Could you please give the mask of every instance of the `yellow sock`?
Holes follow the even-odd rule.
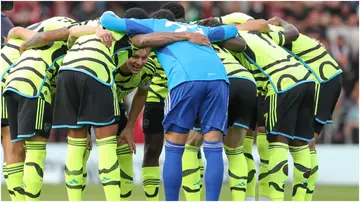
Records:
[[[160,168],[159,166],[156,166],[152,167],[144,167],[142,168],[142,172],[143,186],[147,200],[148,201],[159,201],[159,195],[160,175]]]
[[[182,158],[182,185],[187,202],[188,201],[201,201],[200,186],[201,180],[200,171],[200,167],[198,157],[199,147],[192,146],[186,143],[184,152]]]
[[[7,180],[8,182],[8,174],[6,164],[4,161],[3,166],[3,175],[5,180],[5,184],[6,183],[9,194],[10,197],[12,201],[15,201],[16,200],[16,196],[13,189],[10,187],[9,186]]]
[[[89,158],[91,150],[90,152],[90,149],[86,148],[85,151],[83,159],[83,183],[82,187],[83,199],[84,197],[84,193],[85,193],[84,191],[86,187],[87,181],[87,162]]]
[[[120,171],[118,159],[116,154],[117,142],[116,136],[112,136],[105,138],[96,140],[97,146],[98,146],[99,164],[98,163],[99,174],[104,190],[107,201],[120,201]]]
[[[269,143],[269,178],[269,196],[271,201],[283,201],[284,199],[284,191],[285,185],[288,175],[288,145],[283,143],[277,142],[272,142],[274,143]]]
[[[246,190],[246,196],[249,197],[255,197],[256,193],[255,191],[256,185],[256,172],[254,160],[252,154],[252,149],[254,138],[251,136],[246,136],[244,140],[243,149],[244,147],[244,154],[246,158],[248,173],[247,185]]]
[[[309,181],[307,187],[307,191],[305,199],[305,201],[311,201],[312,199],[313,193],[315,188],[315,184],[318,177],[318,158],[317,153],[315,149],[310,149],[311,161],[311,174],[309,178]]]
[[[245,199],[247,183],[247,165],[245,157],[243,151],[243,146],[241,146],[237,148],[231,148],[224,145],[225,152],[229,163],[229,183],[232,197],[232,201],[244,201]]]
[[[128,144],[124,144],[126,145],[122,145],[118,146],[116,151],[117,153],[117,157],[119,162],[120,168],[121,196],[121,200],[124,201],[128,201],[130,200],[133,187],[133,157],[131,152],[130,154],[130,148]]]
[[[25,194],[25,201],[40,201],[40,195],[43,184],[43,180],[44,164],[46,156],[46,142],[25,141],[26,147],[26,153],[24,171],[24,176],[23,178]]]
[[[6,165],[4,169],[4,175],[8,189],[10,196],[12,201],[24,201],[25,199],[23,185],[24,166],[24,162],[19,162],[21,163],[17,163]],[[6,176],[5,174],[6,171]]]
[[[260,158],[260,166],[258,178],[258,184],[259,200],[268,200],[269,198],[268,194],[269,180],[268,174],[269,156],[269,142],[267,141],[267,137],[265,133],[258,133],[256,137],[256,143],[258,151]]]
[[[83,201],[83,194],[84,176],[83,178],[84,170],[84,153],[86,149],[86,144],[87,138],[76,138],[68,137],[68,144],[66,160],[65,165],[65,179],[68,196],[69,201]]]
[[[307,144],[303,146],[290,146],[289,149],[294,161],[293,181],[292,185],[293,189],[292,197],[292,201],[304,201],[305,199],[308,181],[308,179],[310,175],[311,166],[311,162],[310,151]]]

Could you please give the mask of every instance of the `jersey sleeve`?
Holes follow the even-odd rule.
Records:
[[[265,34],[270,38],[274,41],[274,42],[280,46],[284,46],[285,44],[285,36],[283,32],[281,31],[274,31],[272,30],[267,33]]]
[[[141,34],[145,34],[154,32],[153,30],[155,22],[155,19],[144,19],[140,20],[136,19],[127,19],[118,17],[116,14],[110,11],[107,11],[101,16],[100,21],[101,25],[105,28],[114,31],[118,32],[125,33],[128,35]]]
[[[227,40],[236,36],[238,32],[237,28],[235,26],[229,25],[222,25],[224,26],[212,27],[213,28],[206,27],[202,27],[210,41],[213,43],[222,41]]]
[[[242,24],[249,20],[253,20],[254,18],[244,13],[239,12],[235,12],[218,18],[218,21],[223,24]]]

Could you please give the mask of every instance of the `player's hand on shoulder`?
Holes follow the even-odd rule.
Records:
[[[136,154],[136,146],[134,142],[134,135],[133,128],[131,127],[125,127],[122,131],[118,139],[118,143],[122,143],[126,142],[129,146],[130,148],[130,152]]]
[[[112,41],[116,40],[116,39],[113,35],[109,30],[106,30],[102,28],[98,27],[96,30],[96,34],[97,36],[101,41],[101,42],[105,44],[107,48],[110,48],[112,44]]]
[[[199,45],[207,46],[211,46],[211,44],[208,38],[204,35],[200,33],[198,33],[186,32],[186,34],[188,41]]]
[[[22,55],[25,50],[25,48],[23,44],[21,46],[20,44],[19,51],[20,55]]]
[[[268,20],[268,23],[276,26],[280,26],[281,25],[282,19],[276,16]]]
[[[324,48],[326,48],[318,39],[312,38],[314,40]]]

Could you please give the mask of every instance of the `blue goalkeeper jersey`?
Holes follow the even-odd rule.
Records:
[[[213,49],[212,47],[202,46],[186,41],[182,41],[173,43],[161,48],[154,50],[160,63],[164,69],[168,80],[168,86],[169,90],[184,82],[206,80],[224,80],[228,82],[227,74],[221,60]],[[144,19],[140,20],[136,19],[128,19],[120,18],[113,13],[108,11],[101,16],[100,21],[103,27],[110,30],[124,33],[128,35],[143,34],[155,32],[196,32],[201,33],[208,37],[211,42],[219,42],[236,36],[238,32],[236,26],[226,25],[212,28],[169,21],[165,19]]]

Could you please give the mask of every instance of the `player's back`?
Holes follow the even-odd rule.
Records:
[[[62,56],[66,53],[67,49],[65,41],[57,41],[42,47],[26,50],[14,64],[10,69],[5,85],[5,91],[13,91],[23,96],[30,98],[41,96],[44,97],[46,101],[51,102],[51,95],[49,91],[51,91],[50,82],[56,73],[62,60]],[[76,21],[66,17],[54,17],[35,24],[28,28],[39,32],[44,31],[50,31],[65,27],[70,28]]]
[[[180,42],[176,42],[168,45],[163,48],[155,50],[160,63],[161,63],[167,75],[169,82],[169,89],[171,89],[181,83],[181,82],[193,80],[226,80],[226,73],[220,59],[212,48],[207,46],[202,46],[186,41],[182,41]],[[155,24],[154,30],[158,32],[198,32],[206,35],[206,31],[203,27],[196,25],[191,25],[183,23],[173,22],[166,20],[159,20],[159,23]]]
[[[258,32],[240,31],[239,34],[243,37],[247,44],[247,49],[243,52],[246,54],[235,54],[240,57],[242,63],[245,67],[250,68],[251,73],[253,74],[258,86],[262,88],[263,92],[266,91],[270,94],[283,92],[301,83],[308,82],[312,82],[314,79],[311,73],[299,62],[292,56],[282,48],[265,35]],[[271,85],[270,89],[267,85]]]
[[[114,83],[113,73],[117,67],[121,66],[128,58],[129,56],[127,49],[131,49],[131,46],[128,41],[128,37],[121,33],[112,32],[117,41],[112,41],[112,46],[109,48],[106,47],[95,34],[86,35],[79,37],[64,58],[64,60],[61,66],[60,71],[66,70],[79,71],[84,73],[92,77],[103,84],[111,87]]]
[[[76,21],[70,18],[61,16],[55,16],[57,17],[53,17],[34,24],[27,27],[27,29],[38,32],[47,31],[48,31],[64,27],[71,27],[71,25],[75,25]]]
[[[343,72],[342,71],[338,64],[321,44],[315,40],[305,35],[300,33],[298,38],[294,41],[288,44],[284,44],[283,47],[286,48],[289,53],[294,55],[297,59],[304,63],[306,67],[310,69],[314,74],[318,82],[322,83],[327,81],[339,74]],[[282,35],[283,28],[278,26],[270,25],[270,29],[275,32],[275,36],[279,32],[281,33],[277,35]],[[278,43],[278,37],[272,37],[271,33],[267,35],[269,35],[274,41]]]
[[[243,66],[236,59],[231,53],[231,52],[220,45],[214,44],[212,44],[212,46],[221,60],[224,66],[227,73],[228,78],[238,78],[247,79],[255,83],[256,85],[253,75]]]

